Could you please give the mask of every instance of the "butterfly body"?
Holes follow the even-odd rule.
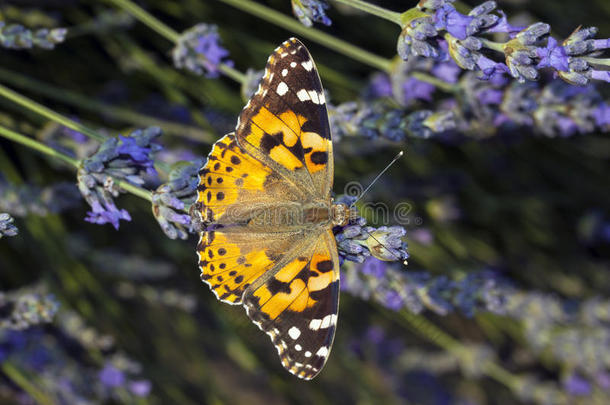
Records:
[[[205,165],[199,173],[200,182],[194,212],[202,227],[197,253],[202,279],[222,302],[243,306],[251,320],[270,336],[286,369],[301,378],[309,380],[318,374],[328,358],[335,334],[339,299],[339,261],[332,227],[346,224],[351,210],[343,204],[334,204],[331,197],[333,174],[332,143],[323,90],[314,62],[303,44],[292,38],[276,49],[270,57],[259,89],[242,111],[235,132],[225,136],[215,143]]]

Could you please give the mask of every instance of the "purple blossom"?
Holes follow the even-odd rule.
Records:
[[[139,397],[145,397],[149,395],[152,389],[152,385],[150,381],[146,380],[138,380],[136,381],[131,381],[128,386],[130,392]]]
[[[579,376],[574,373],[564,381],[564,387],[570,395],[579,396],[586,396],[590,395],[592,390],[590,382]]]
[[[101,383],[107,387],[112,388],[120,387],[124,385],[126,380],[125,373],[114,366],[110,364],[106,364],[103,369],[99,372],[98,376]]]
[[[117,230],[119,229],[119,220],[131,221],[131,216],[126,210],[117,208],[113,201],[103,201],[103,205],[96,201],[91,206],[91,211],[88,211],[84,220],[91,223],[101,225],[109,223]]]
[[[461,70],[454,61],[450,60],[446,62],[440,62],[435,64],[431,71],[433,75],[442,80],[449,83],[456,83],[462,71]]]
[[[474,17],[464,15],[460,13],[450,4],[445,4],[436,11],[434,16],[435,26],[436,30],[445,30],[450,34],[459,39],[464,39],[469,36],[468,29],[469,26],[474,19]]]
[[[391,310],[396,311],[401,310],[404,305],[404,301],[402,297],[399,292],[395,291],[387,291],[384,298],[380,303]]]
[[[200,75],[205,73],[207,77],[214,78],[219,76],[219,68],[220,64],[224,64],[232,66],[232,62],[225,59],[229,54],[227,50],[221,46],[221,39],[217,27],[218,26],[201,23],[182,33],[172,52],[174,64],[177,68],[184,68],[196,74]]]
[[[477,58],[476,64],[480,71],[479,77],[483,80],[488,80],[495,76],[501,75],[509,72],[509,68],[503,63],[496,62],[482,55]]]
[[[435,86],[429,83],[421,81],[415,78],[409,77],[402,85],[403,95],[402,100],[404,104],[416,99],[428,101],[432,101],[432,95],[436,90]]]
[[[379,278],[383,278],[385,275],[387,263],[383,261],[374,257],[369,257],[364,263],[362,269],[362,273],[370,275]]]
[[[372,78],[369,85],[369,92],[371,98],[379,98],[390,97],[393,95],[392,84],[390,76],[385,73],[376,73]]]
[[[565,48],[558,43],[553,37],[549,37],[547,41],[546,47],[539,47],[536,51],[540,60],[537,66],[537,68],[551,67],[559,71],[569,71],[569,59]]]
[[[597,127],[603,128],[610,125],[610,105],[605,103],[601,103],[595,110],[594,115]]]

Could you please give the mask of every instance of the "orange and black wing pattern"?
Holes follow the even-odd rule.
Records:
[[[265,72],[258,90],[240,114],[236,132],[237,140],[244,149],[267,163],[290,181],[300,181],[299,186],[309,190],[312,196],[329,198],[333,180],[333,167],[332,144],[324,91],[314,62],[306,47],[297,39],[291,38],[275,50],[268,60]]]
[[[300,378],[311,379],[319,373],[329,356],[335,333],[339,299],[339,261],[331,224],[299,222],[296,217],[311,205],[330,208],[333,170],[332,145],[323,89],[314,63],[304,45],[296,39],[290,39],[277,48],[269,59],[264,77],[257,92],[242,111],[235,133],[226,135],[214,145],[206,163],[199,173],[198,195],[195,210],[203,227],[197,251],[202,278],[219,300],[231,304],[242,304],[253,322],[270,336],[286,369]],[[266,223],[267,218],[287,220],[286,224]],[[281,211],[290,207],[298,210]]]

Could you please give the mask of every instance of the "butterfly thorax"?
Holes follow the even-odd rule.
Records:
[[[259,229],[267,231],[272,230],[283,230],[293,228],[307,229],[332,226],[344,226],[349,222],[350,214],[350,208],[344,204],[334,204],[329,201],[315,201],[313,202],[299,203],[299,202],[279,204],[277,205],[262,206],[252,213],[250,218],[247,222],[248,228],[255,230]]]

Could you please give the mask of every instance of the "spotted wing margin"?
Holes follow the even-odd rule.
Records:
[[[237,142],[253,156],[271,167],[297,187],[306,189],[313,196],[319,199],[329,199],[333,181],[333,155],[331,135],[324,93],[315,63],[305,46],[297,39],[291,38],[278,47],[269,58],[263,78],[257,91],[240,115],[236,131]]]
[[[335,239],[330,229],[309,237],[311,243],[308,249],[288,258],[284,266],[271,272],[272,276],[254,283],[244,293],[243,302],[249,316],[256,325],[269,335],[279,354],[282,364],[288,371],[302,379],[309,380],[315,377],[325,365],[331,350],[336,328],[339,300],[339,263]]]
[[[245,226],[230,226],[202,232],[197,250],[202,281],[207,284],[215,295],[220,301],[234,305],[242,303],[243,294],[250,285],[259,284],[272,275],[275,269],[282,268],[292,257],[300,255],[303,245],[301,244],[302,236],[300,232],[255,232]]]

